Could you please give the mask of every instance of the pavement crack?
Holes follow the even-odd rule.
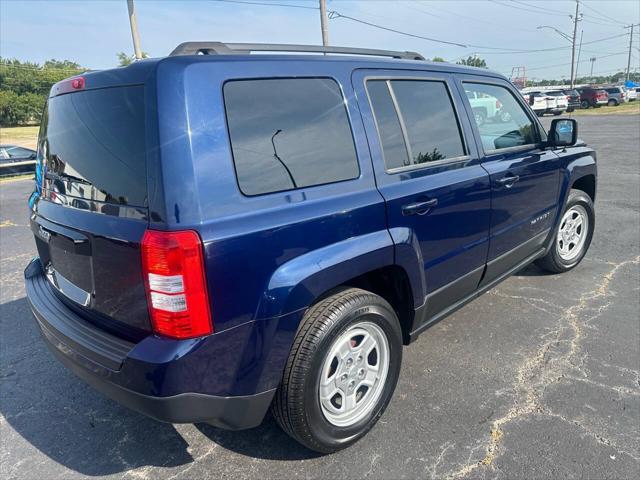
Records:
[[[600,442],[616,448],[610,441],[585,428],[580,424],[552,412],[543,405],[542,400],[546,387],[562,379],[566,379],[570,371],[581,368],[571,362],[579,351],[586,324],[601,314],[611,303],[607,303],[599,307],[591,307],[592,303],[609,295],[611,282],[619,270],[629,265],[640,263],[640,255],[634,259],[614,264],[610,263],[613,267],[604,275],[596,288],[581,295],[576,304],[564,309],[564,313],[558,317],[556,328],[549,334],[545,335],[546,340],[533,354],[526,358],[519,368],[515,380],[514,391],[520,392],[511,408],[502,416],[492,423],[483,458],[466,464],[444,475],[448,479],[463,478],[479,468],[486,467],[493,467],[493,461],[505,451],[502,445],[505,426],[532,414],[543,414],[566,421],[581,427]],[[547,304],[555,308],[560,307],[542,299],[533,299],[528,297],[507,295],[495,291],[493,294],[526,301]],[[593,308],[597,312],[586,319],[582,319],[583,314]],[[636,458],[627,452],[623,452],[630,456]],[[568,349],[563,347],[568,344]]]

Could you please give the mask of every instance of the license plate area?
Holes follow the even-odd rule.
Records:
[[[91,242],[87,236],[79,232],[42,219],[38,217],[32,224],[32,229],[35,234],[37,248],[46,275],[50,283],[59,291],[73,301],[84,306],[89,306],[93,289],[93,274],[91,250]]]

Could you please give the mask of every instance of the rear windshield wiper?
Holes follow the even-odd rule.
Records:
[[[47,177],[61,180],[65,181],[65,180],[83,184],[90,186],[94,186],[90,182],[82,178],[67,174],[62,174],[50,172],[45,173],[45,179]]]

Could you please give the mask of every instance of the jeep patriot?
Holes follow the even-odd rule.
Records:
[[[142,60],[126,67],[83,74],[53,85],[43,116],[36,154],[42,173],[29,218],[39,255],[25,269],[26,294],[44,340],[59,361],[102,393],[137,411],[165,422],[203,422],[232,430],[258,426],[269,409],[285,432],[312,450],[329,453],[352,445],[373,427],[391,400],[400,371],[403,347],[432,325],[532,262],[554,273],[574,268],[587,252],[595,226],[596,158],[594,151],[578,140],[575,119],[555,119],[547,133],[525,100],[505,77],[487,70],[426,61],[417,53],[327,47],[187,42],[166,58]],[[473,105],[479,97],[499,109],[499,114],[478,118]]]

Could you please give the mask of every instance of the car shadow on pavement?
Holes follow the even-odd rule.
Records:
[[[175,467],[189,464],[195,460],[187,449],[189,445],[173,425],[156,421],[128,409],[96,392],[57,362],[42,340],[25,297],[0,304],[0,411],[5,421],[0,424],[0,434],[7,449],[13,458],[29,457],[29,447],[19,440],[18,435],[60,465],[85,475],[94,476],[120,473],[146,466]],[[312,458],[315,454],[296,443],[280,430],[273,419],[269,418],[260,426],[250,431],[231,432],[204,425],[196,425],[208,441],[213,441],[230,450],[252,457],[279,459],[293,459]],[[15,471],[16,476],[38,476],[35,472]]]
[[[514,276],[519,277],[527,277],[532,276],[539,277],[543,276],[556,275],[554,273],[544,270],[533,263],[528,265],[514,274]]]
[[[209,439],[227,449],[249,457],[272,460],[305,460],[319,457],[323,455],[310,450],[295,441],[280,429],[272,415],[268,413],[262,424],[255,428],[249,430],[231,431],[221,429],[205,424],[197,424],[196,427]]]

